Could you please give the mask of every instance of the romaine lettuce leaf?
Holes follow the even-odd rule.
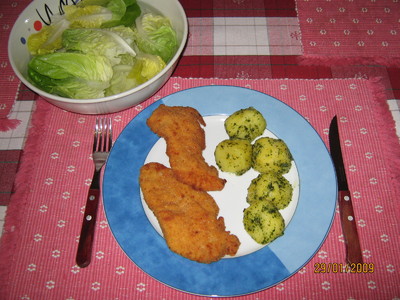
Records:
[[[99,98],[104,97],[104,90],[108,88],[113,74],[113,69],[108,59],[103,56],[96,56],[78,53],[54,53],[36,56],[28,63],[28,76],[30,81],[36,86],[49,93],[66,97],[80,99]]]
[[[66,18],[72,23],[72,27],[95,28],[106,28],[121,25],[132,26],[135,20],[141,13],[140,7],[137,5],[136,0],[84,0],[75,5],[65,6]]]
[[[90,29],[86,28],[70,29],[65,30],[62,37],[63,48],[67,51],[77,51],[88,54],[106,56],[110,61],[112,65],[119,64],[121,59],[120,56],[123,54],[129,54],[135,57],[136,53],[133,48],[133,40],[134,34],[131,28],[120,26],[109,29]]]
[[[117,65],[113,67],[113,76],[110,82],[110,86],[106,89],[105,94],[105,96],[109,96],[117,94],[128,90],[137,86],[138,85],[134,78],[128,78],[128,75],[132,68],[132,66],[128,65]]]
[[[106,91],[106,96],[113,95],[126,91],[135,87],[149,80],[159,73],[165,66],[165,62],[158,56],[153,55],[149,54],[141,54],[132,59],[131,61],[132,57],[125,55],[121,61],[121,64],[113,67],[114,74],[111,80],[110,86]]]
[[[134,78],[137,84],[141,84],[147,81],[152,78],[165,68],[166,64],[160,57],[156,55],[146,54],[142,54],[136,57],[136,61],[133,67],[129,73],[127,78]]]
[[[103,24],[113,19],[113,13],[109,9],[102,6],[97,5],[93,5],[82,7],[75,5],[69,5],[64,7],[65,14],[65,18],[71,23],[71,28],[99,28]]]
[[[124,15],[123,15],[121,19],[107,22],[101,26],[104,28],[108,27],[106,28],[122,25],[130,27],[135,25],[135,21],[141,14],[141,9],[139,5],[135,2],[134,3],[126,7],[126,11]]]
[[[136,36],[136,43],[139,49],[143,52],[160,56],[164,60],[165,64],[169,62],[176,52],[178,45],[176,34],[169,19],[163,16],[150,13],[146,13],[137,19],[135,32]]]
[[[39,32],[32,34],[28,37],[28,41],[27,43],[28,49],[32,55],[44,54],[51,53],[58,49],[62,48],[62,33],[69,27],[70,23],[65,19],[61,19],[52,25],[43,27]]]

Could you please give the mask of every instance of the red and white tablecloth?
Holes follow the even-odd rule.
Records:
[[[170,81],[146,105],[176,90],[176,83],[181,89],[208,84],[229,84],[248,87],[265,92],[277,97],[299,111],[314,126],[325,142],[330,119],[337,113],[345,133],[343,137],[345,160],[356,212],[364,259],[375,266],[374,274],[314,274],[314,263],[339,263],[344,261],[344,244],[337,216],[326,241],[316,255],[304,268],[287,280],[268,290],[244,297],[248,299],[283,298],[400,299],[398,250],[399,214],[399,143],[394,131],[395,126],[386,101],[390,100],[392,110],[398,112],[400,95],[399,42],[399,1],[342,0],[338,1],[297,0],[243,0],[203,1],[181,0],[189,21],[190,31],[187,47]],[[85,196],[91,176],[90,139],[94,117],[69,113],[50,105],[19,83],[8,61],[6,40],[19,13],[31,1],[15,0],[0,3],[0,83],[2,87],[0,98],[0,205],[8,207],[0,248],[0,294],[2,299],[133,299],[188,299],[194,297],[163,285],[141,271],[123,254],[111,235],[105,216],[101,211],[97,227],[94,262],[88,269],[79,269],[74,262]],[[112,115],[117,133],[142,109],[143,105]]]

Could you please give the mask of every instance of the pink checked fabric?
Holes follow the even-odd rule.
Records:
[[[338,1],[328,0],[297,0],[296,3],[301,31],[304,56],[314,58],[316,62],[331,64],[335,62],[331,58],[347,58],[346,62],[350,61],[367,64],[378,63],[389,65],[400,65],[400,2],[396,0],[342,0]]]
[[[168,287],[150,277],[131,262],[113,238],[104,213],[101,206],[97,225],[92,264],[83,270],[76,266],[75,258],[87,191],[91,180],[93,164],[91,157],[92,133],[95,116],[72,114],[54,107],[43,100],[39,100],[21,167],[16,182],[16,191],[9,206],[0,252],[0,299],[193,299],[204,299]],[[206,85],[236,85],[256,90],[272,95],[294,108],[308,120],[327,144],[330,121],[335,114],[339,117],[345,165],[354,204],[364,261],[374,264],[374,272],[362,274],[340,273],[315,273],[315,263],[344,263],[345,249],[338,211],[335,215],[334,222],[325,242],[310,262],[290,278],[267,290],[241,297],[239,299],[395,299],[400,297],[398,220],[400,216],[398,203],[399,195],[399,145],[393,129],[393,123],[386,106],[382,85],[376,80],[350,79],[315,80],[241,80],[203,79],[183,79],[174,77],[154,96],[142,104],[125,111],[111,115],[117,136],[128,122],[147,106],[165,96],[188,88]],[[244,108],[247,102],[243,99]]]

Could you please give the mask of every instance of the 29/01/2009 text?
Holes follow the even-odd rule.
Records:
[[[315,263],[314,266],[314,273],[318,273],[322,274],[327,273],[373,273],[375,268],[375,267],[374,263],[353,263],[349,264],[339,263]]]

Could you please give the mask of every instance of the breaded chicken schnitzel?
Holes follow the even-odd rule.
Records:
[[[219,178],[218,171],[214,166],[211,166],[206,163],[202,153],[205,148],[205,134],[201,125],[205,127],[205,123],[199,112],[193,108],[177,106],[173,107],[162,105],[157,108],[147,120],[147,124],[153,132],[166,140],[167,148],[166,154],[168,155],[171,168],[175,171],[177,178],[184,183],[188,184],[199,190],[210,191],[222,190],[225,184],[226,180]]]
[[[168,246],[172,251],[182,256],[195,261],[203,263],[209,263],[217,261],[226,255],[235,255],[239,247],[240,242],[236,236],[231,234],[225,230],[225,225],[223,217],[218,217],[219,209],[215,201],[207,192],[198,190],[178,180],[175,171],[159,163],[148,163],[141,168],[140,175],[140,184],[145,201],[157,218]]]

